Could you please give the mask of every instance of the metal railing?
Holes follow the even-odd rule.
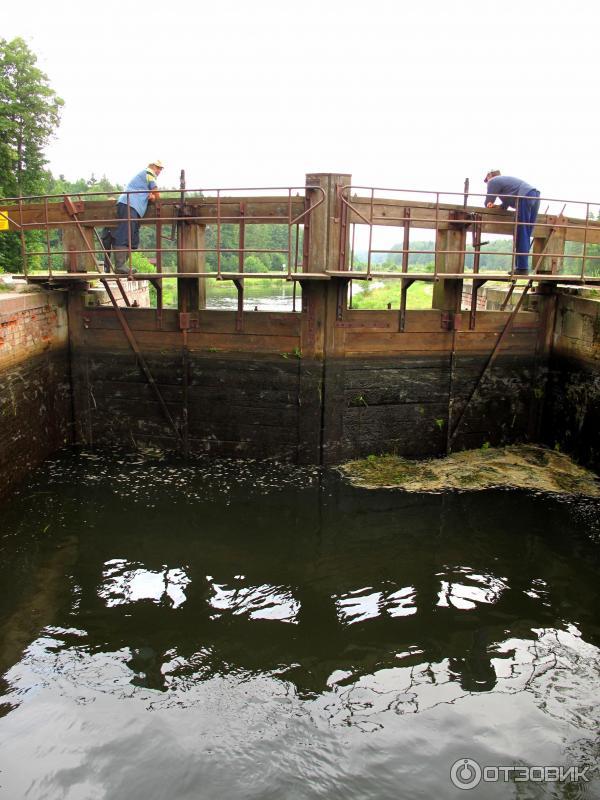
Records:
[[[50,279],[66,270],[56,267],[56,259],[71,262],[69,271],[77,271],[75,264],[85,259],[93,261],[94,270],[104,275],[99,262],[112,264],[110,254],[103,245],[95,229],[102,227],[115,228],[120,222],[126,224],[128,244],[125,249],[131,275],[133,252],[155,257],[156,276],[183,277],[194,275],[219,279],[256,277],[287,279],[305,269],[304,248],[300,247],[303,229],[308,228],[310,215],[326,198],[321,187],[310,187],[315,200],[307,207],[306,186],[256,187],[201,189],[182,189],[177,193],[170,190],[162,193],[164,198],[148,205],[148,212],[139,221],[131,215],[131,197],[147,192],[99,192],[29,196],[3,199],[0,203],[0,212],[9,225],[20,237],[24,276],[30,276],[30,262],[34,259],[44,259]],[[283,225],[287,227],[286,247],[262,247],[249,245],[246,240],[247,225]],[[278,255],[285,257],[285,270],[262,272],[247,272],[244,267],[247,255]],[[215,246],[188,246],[183,243],[182,226],[197,223],[214,231]],[[127,199],[127,216],[120,220],[106,210],[92,219],[79,217],[96,199],[95,208],[102,211],[98,198],[110,202],[118,199],[123,194]],[[216,269],[193,272],[181,271],[181,260],[187,254],[194,254],[203,259],[210,254],[215,255]],[[155,244],[132,248],[133,225],[138,223],[144,227],[153,226],[155,231]],[[65,247],[63,232],[70,227],[76,227],[80,233],[87,231],[92,241],[73,247]],[[238,247],[223,246],[223,230],[226,225],[238,226]],[[237,256],[236,270],[224,270],[224,260],[229,256]],[[59,219],[52,211],[61,202],[70,216]],[[164,261],[170,257],[175,260],[176,271],[163,271]],[[37,241],[28,243],[26,234],[31,231],[42,231],[42,236]],[[267,205],[280,207],[277,213],[260,214],[260,208]],[[163,228],[171,225],[171,236],[163,236]],[[248,213],[247,206],[252,206],[254,213]],[[264,197],[265,192],[279,193]],[[174,243],[165,246],[165,241]],[[93,240],[94,232],[98,241]]]
[[[535,267],[550,263],[552,269],[543,271],[561,278],[570,277],[580,282],[600,277],[600,247],[594,252],[589,248],[600,243],[600,222],[592,219],[593,210],[600,217],[600,202],[559,200],[555,198],[538,198],[544,210],[532,227],[533,251],[516,250],[518,226],[530,224],[518,220],[516,211],[499,214],[500,206],[484,208],[485,193],[427,191],[347,185],[339,188],[338,195],[341,205],[340,272],[351,271],[359,278],[388,277],[416,274],[423,280],[436,280],[449,274],[448,270],[440,270],[440,262],[448,256],[459,257],[460,269],[450,272],[467,276],[480,274],[483,256],[498,256],[510,260],[510,270],[502,272],[516,279],[515,264],[518,256],[533,258]],[[384,248],[374,246],[374,231],[381,226],[401,229],[402,247]],[[448,247],[441,244],[441,230],[465,230],[464,247]],[[434,242],[431,248],[410,247],[410,239],[415,230],[432,230]],[[367,226],[367,236],[362,250],[366,253],[366,263],[356,264],[356,226]],[[508,251],[493,247],[493,242],[482,242],[482,232],[512,237],[512,247]],[[374,269],[374,260],[383,255],[400,259],[397,269]],[[432,267],[419,270],[409,263],[414,255],[431,255]],[[557,267],[569,259],[578,265],[577,271],[567,272]],[[582,218],[565,217],[565,209],[581,212]],[[475,207],[467,205],[468,197],[474,197],[481,203]],[[574,241],[580,246],[569,251],[563,245]],[[466,245],[466,232],[472,235],[471,248]],[[518,203],[530,198],[509,196]],[[465,269],[466,259],[472,259],[472,268]],[[592,274],[586,274],[586,267],[591,267]],[[486,269],[482,274],[494,272]]]

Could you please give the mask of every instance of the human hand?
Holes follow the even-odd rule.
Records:
[[[490,202],[487,204],[487,208],[492,208],[494,207],[494,203]]]

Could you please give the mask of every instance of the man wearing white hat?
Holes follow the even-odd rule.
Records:
[[[159,195],[156,182],[163,168],[163,164],[159,159],[149,163],[148,167],[136,174],[128,183],[124,193],[119,196],[117,203],[117,218],[121,220],[115,231],[113,239],[113,248],[115,255],[115,272],[125,274],[129,272],[127,261],[129,249],[136,250],[139,246],[139,219],[143,217],[147,210],[148,202],[159,199]]]

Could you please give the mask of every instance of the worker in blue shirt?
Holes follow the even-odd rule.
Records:
[[[500,198],[502,208],[506,210],[511,209],[516,209],[517,223],[516,242],[515,275],[527,275],[529,271],[528,261],[532,235],[540,204],[540,192],[524,181],[515,177],[501,175],[500,170],[490,170],[484,180],[487,185],[487,193],[485,204],[487,208],[493,208],[496,197]]]
[[[155,160],[131,179],[117,201],[117,217],[120,221],[113,236],[113,249],[115,257],[114,268],[117,273],[126,274],[130,271],[127,263],[129,250],[136,250],[139,246],[139,235],[140,219],[145,215],[149,201],[154,201],[160,198],[156,182],[163,168],[161,160]]]

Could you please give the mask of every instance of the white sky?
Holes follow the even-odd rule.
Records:
[[[526,179],[546,196],[600,201],[600,106],[598,95],[598,5],[590,0],[494,0],[412,0],[301,0],[245,0],[177,2],[106,0],[102,3],[24,0],[6,7],[1,20],[0,37],[24,37],[65,105],[61,126],[48,151],[52,171],[71,179],[103,175],[122,184],[154,157],[165,162],[161,185],[178,186],[180,169],[185,168],[188,188],[303,185],[305,172],[351,172],[354,184],[461,192],[467,176],[473,191],[484,191],[482,179],[489,167]]]

